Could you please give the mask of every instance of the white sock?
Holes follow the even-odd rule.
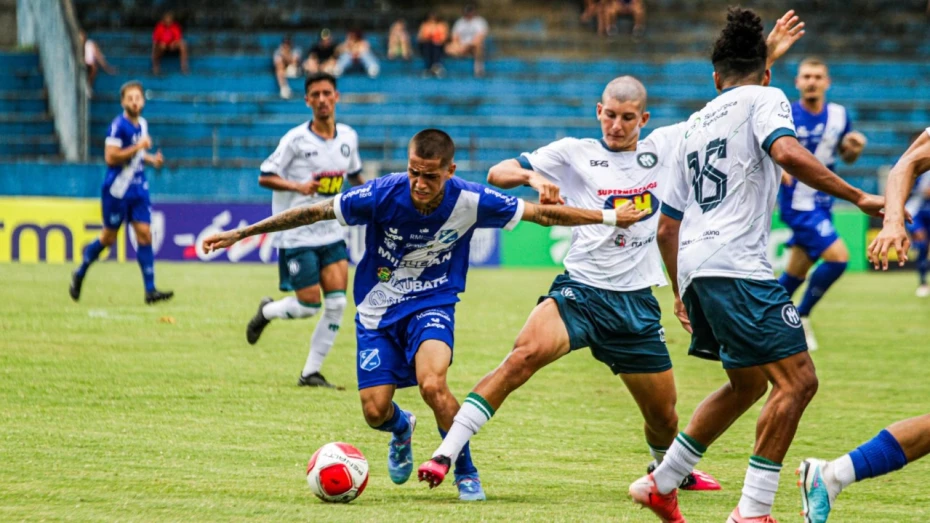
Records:
[[[744,518],[752,518],[770,515],[778,487],[779,477],[782,465],[757,456],[752,456],[746,474],[741,498],[738,505],[740,515]]]
[[[324,311],[312,334],[309,353],[302,374],[304,376],[319,372],[323,362],[333,345],[338,332],[347,302],[344,291],[327,295],[324,299]]]
[[[678,435],[673,443],[666,453],[662,462],[653,474],[659,493],[666,494],[677,488],[685,477],[692,472],[702,457],[705,449],[697,442],[682,432]]]
[[[847,454],[831,462],[824,466],[823,471],[824,479],[831,499],[835,499],[841,491],[856,481],[855,469],[851,457]]]
[[[446,456],[453,460],[458,457],[469,440],[494,415],[494,409],[479,395],[472,392],[466,398],[454,419],[453,425],[437,450],[433,453],[433,457],[440,456]]]
[[[652,445],[647,442],[649,449],[650,454],[654,459],[657,466],[661,464],[664,460],[665,456],[669,449],[666,447],[656,447]]]
[[[265,319],[289,319],[308,318],[313,316],[319,312],[321,308],[321,304],[303,304],[298,301],[296,297],[291,296],[269,303],[263,307],[262,312]]]

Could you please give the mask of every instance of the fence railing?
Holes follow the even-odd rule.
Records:
[[[18,37],[20,46],[34,46],[38,48],[49,101],[49,109],[54,118],[54,125],[65,159],[69,161],[85,161],[88,157],[88,116],[89,112],[86,85],[86,73],[79,33],[79,28],[71,0],[17,0]]]

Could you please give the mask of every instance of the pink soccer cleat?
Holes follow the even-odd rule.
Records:
[[[737,506],[732,512],[727,520],[727,523],[778,523],[771,515],[749,518],[745,518],[740,515],[739,509]]]
[[[431,489],[440,485],[449,471],[451,466],[451,462],[450,458],[443,456],[436,456],[421,465],[418,469],[418,477],[419,481],[426,481],[429,485]]]
[[[722,488],[719,482],[711,475],[695,469],[692,473],[686,476],[679,488],[683,490],[692,491],[718,491]]]
[[[665,494],[659,493],[652,474],[650,474],[641,478],[632,484],[629,489],[629,494],[633,501],[641,506],[649,509],[658,516],[663,523],[686,523],[679,509],[677,495],[677,489]]]

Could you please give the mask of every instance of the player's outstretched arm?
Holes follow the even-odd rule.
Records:
[[[907,259],[910,242],[905,229],[905,220],[907,216],[905,209],[905,203],[919,174],[930,170],[930,134],[925,132],[914,142],[894,166],[889,175],[886,188],[886,202],[884,222],[882,230],[870,244],[868,250],[868,257],[877,270],[880,266],[885,271],[888,267],[888,253],[891,248],[897,252],[899,264],[903,266]]]
[[[561,197],[559,186],[549,181],[535,171],[523,168],[517,160],[509,159],[498,163],[489,170],[487,180],[490,185],[504,189],[510,189],[522,186],[530,186],[539,193],[540,204],[549,204],[566,203]]]
[[[309,206],[295,208],[273,216],[252,225],[234,230],[212,235],[203,241],[203,251],[207,253],[231,246],[244,238],[265,233],[291,229],[325,220],[331,220],[336,218],[332,199]]]
[[[659,223],[657,235],[657,242],[670,280],[674,295],[674,312],[685,330],[690,333],[692,332],[690,321],[685,308],[681,300],[677,278],[678,274],[678,268],[679,236],[681,221],[663,213],[659,216]]]
[[[796,14],[794,10],[790,10],[777,20],[775,26],[767,37],[767,68],[771,68],[775,62],[789,50],[805,33],[804,29],[805,25]]]
[[[883,197],[866,193],[850,185],[841,178],[828,169],[793,137],[785,136],[775,140],[768,153],[776,163],[800,181],[813,188],[850,202],[856,205],[865,213],[872,216],[879,216],[885,203]]]
[[[525,202],[524,212],[521,220],[535,223],[545,226],[574,226],[600,224],[610,225],[622,228],[627,228],[648,214],[651,210],[637,210],[633,204],[629,201],[614,210],[591,210],[555,205],[541,205]]]

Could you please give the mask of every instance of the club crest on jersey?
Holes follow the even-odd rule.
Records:
[[[381,363],[379,352],[379,349],[375,348],[376,349],[364,349],[359,351],[359,366],[362,370],[371,371],[379,367]]]
[[[457,240],[459,236],[458,231],[453,229],[447,229],[439,232],[438,237],[438,241],[443,244],[449,244]]]
[[[350,147],[348,144],[342,144],[340,151],[343,156],[347,158],[349,157],[351,152]]]
[[[615,195],[609,197],[605,200],[604,209],[615,209],[625,204],[626,202],[631,201],[637,210],[645,210],[649,212],[639,221],[647,220],[655,215],[659,207],[660,201],[651,191],[646,191],[635,195],[625,195],[621,196]]]
[[[626,238],[623,234],[619,234],[615,237],[614,242],[617,247],[625,247],[626,245]]]
[[[387,282],[391,279],[392,271],[386,267],[379,267],[377,270],[377,276],[380,282]]]
[[[657,156],[653,153],[649,152],[638,154],[637,158],[637,162],[641,167],[649,169],[653,168],[658,162]]]

